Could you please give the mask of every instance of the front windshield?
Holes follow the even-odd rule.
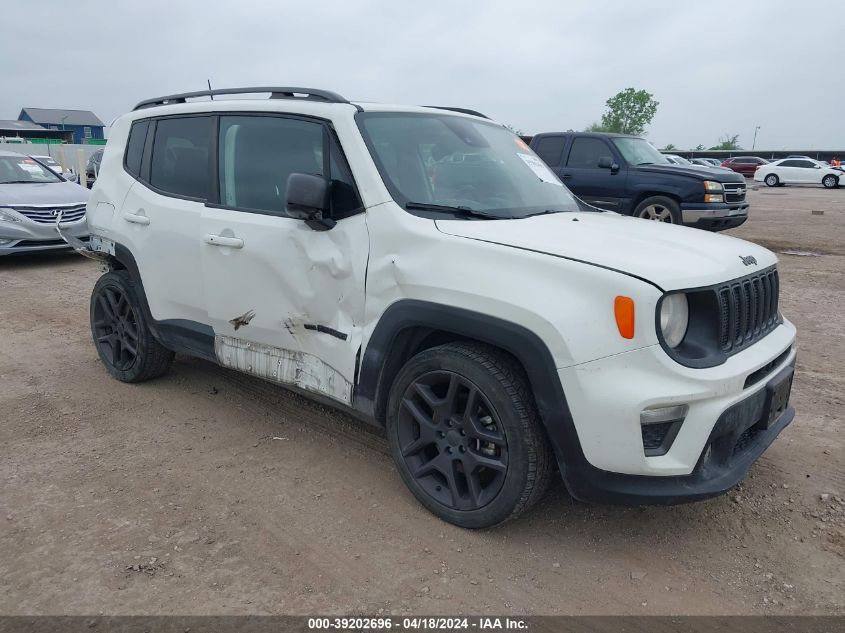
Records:
[[[675,162],[681,165],[692,165],[693,163],[685,158],[680,156],[675,155],[674,154],[672,158],[676,161]]]
[[[32,158],[25,156],[0,156],[0,184],[21,183],[36,183],[57,182],[62,181],[53,171],[43,166]]]
[[[434,113],[372,113],[360,113],[357,117],[359,127],[383,179],[395,200],[404,207],[420,209],[424,206],[442,207],[439,212],[448,212],[450,207],[457,211],[476,211],[495,218],[518,218],[539,213],[578,210],[575,199],[554,174],[520,138],[502,126],[470,118]]]
[[[669,160],[647,141],[641,138],[629,137],[619,137],[612,140],[626,161],[631,165],[658,164],[669,164]]]

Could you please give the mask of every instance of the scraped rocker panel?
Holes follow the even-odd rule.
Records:
[[[215,335],[215,353],[220,364],[225,367],[231,368],[278,383],[292,385],[304,390],[328,396],[351,406],[352,400],[352,385],[341,374],[312,354],[279,348],[228,336]]]

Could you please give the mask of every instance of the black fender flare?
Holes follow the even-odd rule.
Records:
[[[395,302],[385,310],[368,342],[362,357],[354,397],[354,408],[379,420],[378,403],[383,389],[389,388],[389,377],[384,375],[385,364],[393,347],[404,329],[422,327],[494,345],[510,353],[522,364],[530,384],[537,408],[562,472],[566,466],[583,463],[585,459],[551,352],[537,334],[518,324],[485,314],[451,306],[417,300],[408,299]]]

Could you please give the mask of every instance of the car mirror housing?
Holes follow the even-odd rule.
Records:
[[[329,185],[325,178],[317,175],[300,173],[292,173],[288,176],[286,188],[286,211],[289,216],[296,219],[304,220],[309,227],[315,230],[327,230],[333,228],[336,223],[333,219],[325,216],[329,209],[328,201]]]

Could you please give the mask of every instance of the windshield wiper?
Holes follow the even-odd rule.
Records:
[[[645,162],[643,162],[637,163],[637,166],[646,165],[651,165],[655,164],[655,163],[647,161]]]
[[[577,210],[569,209],[568,210],[562,209],[547,209],[545,210],[528,214],[524,216],[520,216],[520,218],[525,218],[548,214],[569,213],[575,212]],[[584,210],[579,208],[578,210]]]
[[[488,213],[470,208],[465,206],[456,206],[442,205],[427,203],[415,202],[411,201],[404,204],[405,209],[410,210],[439,211],[452,213],[458,215],[483,218],[488,219],[506,219],[505,217]]]
[[[12,180],[10,181],[4,181],[0,182],[0,184],[36,184],[43,181],[21,180]]]

